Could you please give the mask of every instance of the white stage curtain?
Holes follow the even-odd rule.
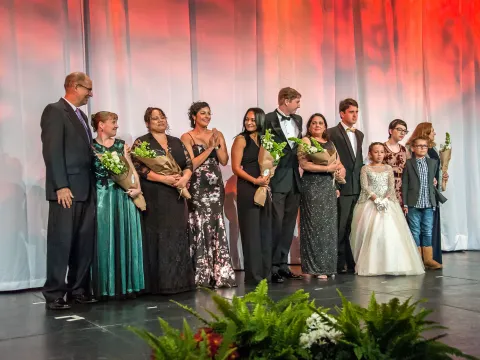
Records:
[[[179,136],[190,128],[186,111],[193,100],[209,101],[213,112],[212,125],[223,132],[229,147],[242,128],[242,117],[249,106],[260,106],[267,112],[275,109],[278,89],[290,85],[302,93],[301,114],[306,122],[313,112],[322,112],[331,127],[338,122],[338,102],[347,97],[355,97],[360,103],[359,128],[366,132],[365,149],[371,141],[386,141],[388,123],[395,118],[405,119],[411,131],[420,122],[431,121],[437,133],[437,144],[443,143],[446,131],[452,134],[453,154],[446,197],[450,200],[442,207],[442,241],[444,250],[480,249],[480,169],[478,162],[480,155],[480,0],[417,1],[319,0],[282,1],[276,0],[7,0],[0,3],[0,213],[0,291],[42,286],[45,278],[46,232],[48,207],[44,197],[44,167],[41,152],[39,121],[44,106],[62,96],[64,75],[72,71],[87,71],[93,80],[94,96],[87,110],[90,114],[104,109],[119,114],[119,136],[129,142],[146,132],[142,116],[147,106],[159,106],[166,112],[172,135]],[[236,216],[236,180],[229,165],[223,169],[226,192],[225,210],[228,221],[232,256],[235,268],[242,268],[241,245]],[[300,234],[296,231],[290,260],[298,262],[298,241]]]

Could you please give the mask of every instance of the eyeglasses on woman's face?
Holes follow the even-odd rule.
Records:
[[[395,128],[395,130],[402,134],[408,134],[409,132],[408,130],[400,128]]]

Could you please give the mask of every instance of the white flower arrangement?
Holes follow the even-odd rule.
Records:
[[[447,131],[446,135],[445,144],[442,144],[440,148],[440,151],[450,150],[452,149],[451,142],[451,138],[449,133]]]
[[[117,152],[115,151],[111,152],[107,151],[102,155],[101,160],[102,165],[107,169],[107,170],[116,175],[120,175],[125,173],[128,169],[128,168],[125,163],[121,160]]]
[[[307,332],[301,334],[299,340],[302,347],[306,349],[310,348],[315,344],[319,345],[323,345],[329,343],[336,343],[338,339],[342,334],[335,329],[329,324],[323,320],[321,316],[317,313],[313,313],[306,321],[307,328]],[[332,323],[336,323],[336,319],[328,314],[324,314]]]
[[[310,139],[311,143],[311,145],[305,142],[300,139],[293,137],[292,137],[287,140],[289,140],[295,142],[301,149],[305,154],[310,155],[315,154],[319,152],[323,152],[325,151],[321,144],[313,138]]]
[[[270,129],[267,129],[264,136],[263,134],[261,137],[261,144],[264,149],[269,152],[272,157],[274,161],[274,165],[278,165],[279,160],[284,156],[283,148],[284,149],[287,144],[286,142],[278,143],[273,140],[275,136],[271,133]]]

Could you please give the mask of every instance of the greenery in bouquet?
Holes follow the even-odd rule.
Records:
[[[311,145],[308,144],[300,139],[299,139],[295,137],[292,137],[287,140],[293,141],[298,145],[305,154],[309,155],[314,154],[320,152],[324,152],[325,150],[324,149],[318,141],[313,138],[310,138],[311,144]]]
[[[278,143],[274,141],[274,137],[276,136],[271,133],[270,129],[267,129],[264,135],[261,136],[261,144],[264,149],[270,153],[274,160],[274,165],[278,165],[279,162],[281,158],[285,155],[283,151],[283,150],[287,144],[287,142]]]
[[[116,151],[111,152],[109,151],[105,151],[107,152],[103,153],[100,160],[102,165],[110,172],[116,175],[120,175],[125,173],[128,169],[128,167],[121,159]]]
[[[157,156],[155,150],[150,149],[148,142],[144,141],[145,142],[142,142],[140,146],[135,147],[133,151],[133,154],[138,157],[149,158],[154,158]]]
[[[446,133],[445,144],[441,145],[440,150],[440,151],[444,152],[443,151],[452,149],[451,144],[451,138],[449,133],[447,131]]]
[[[277,301],[268,297],[268,286],[264,279],[253,292],[246,294],[243,298],[234,296],[231,302],[210,290],[211,297],[218,311],[203,310],[212,317],[209,321],[196,311],[186,306],[174,302],[200,320],[204,324],[195,335],[185,321],[181,332],[172,328],[164,321],[159,319],[164,335],[157,336],[144,330],[131,329],[148,342],[152,350],[152,359],[203,359],[243,359],[274,360],[286,359],[297,360],[389,360],[452,359],[452,356],[469,359],[477,359],[438,341],[446,335],[439,335],[429,338],[422,336],[425,331],[445,328],[432,321],[425,319],[432,311],[418,308],[418,302],[410,303],[410,299],[401,303],[397,297],[384,304],[379,304],[373,293],[367,309],[352,303],[339,292],[342,302],[342,307],[336,307],[336,315],[328,313],[326,309],[315,306],[315,303],[303,289]]]

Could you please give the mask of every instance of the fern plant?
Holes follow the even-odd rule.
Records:
[[[128,328],[146,341],[152,350],[152,359],[157,360],[230,360],[239,358],[234,344],[232,340],[235,336],[236,330],[232,323],[226,330],[222,336],[209,331],[208,329],[199,329],[195,335],[184,318],[182,332],[173,328],[164,320],[159,318],[160,325],[163,331],[163,336],[157,336],[145,330],[129,326]],[[211,335],[216,337],[212,339]]]
[[[247,294],[242,298],[234,296],[231,302],[207,289],[211,294],[212,299],[220,313],[221,317],[209,312],[212,317],[211,322],[205,319],[191,308],[178,304],[208,326],[221,333],[226,330],[231,323],[235,325],[237,332],[234,341],[242,359],[311,359],[310,352],[300,346],[299,339],[306,326],[306,319],[315,311],[322,312],[323,310],[315,307],[314,301],[310,301],[310,296],[301,289],[275,303],[268,295],[268,285],[264,279],[253,292]]]
[[[422,334],[426,331],[446,328],[426,319],[433,311],[417,307],[420,302],[411,303],[410,298],[402,303],[397,297],[381,305],[377,301],[373,292],[367,308],[363,308],[350,302],[338,291],[342,301],[342,308],[336,307],[337,314],[335,323],[330,321],[323,313],[318,314],[344,335],[339,340],[339,345],[337,349],[337,359],[393,360],[420,360],[425,359],[434,360],[451,359],[451,355],[467,359],[477,359],[465,354],[459,350],[437,341],[447,335],[441,335],[426,339]]]

